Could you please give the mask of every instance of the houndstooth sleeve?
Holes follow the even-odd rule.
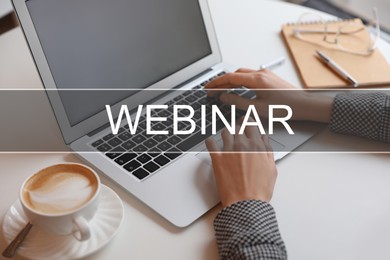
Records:
[[[254,200],[247,200],[238,202],[222,210],[217,216],[214,221],[214,226],[220,259],[287,259],[287,255],[286,248],[280,234],[274,210],[272,206],[266,202]]]
[[[339,94],[335,97],[330,124],[330,129],[335,132],[336,132],[361,136],[376,140],[390,143],[390,96],[380,92],[376,93],[367,93]]]

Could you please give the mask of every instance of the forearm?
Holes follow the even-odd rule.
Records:
[[[376,93],[364,93],[340,94],[335,97],[332,112],[330,123],[330,129],[335,132],[360,136],[376,140],[390,143],[390,96],[383,93],[378,92]]]
[[[274,210],[271,205],[265,202],[253,200],[247,201],[240,201],[226,208],[219,213],[214,221],[214,225],[220,258],[223,259],[287,259],[287,255],[286,248],[280,234]]]

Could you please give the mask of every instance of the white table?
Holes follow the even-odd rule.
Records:
[[[279,175],[272,203],[275,207],[282,235],[286,243],[290,259],[302,260],[307,259],[352,259],[389,259],[390,227],[390,154],[300,153],[294,152],[278,163]],[[103,177],[103,182],[115,190],[123,200],[126,216],[120,231],[115,239],[105,248],[89,258],[99,259],[217,259],[218,255],[213,232],[212,222],[220,207],[215,208],[186,229],[178,229],[169,224],[150,209]],[[307,9],[275,1],[243,0],[210,0],[210,6],[224,59],[230,63],[254,68],[281,55],[289,56],[278,33],[282,23],[294,20]],[[17,196],[19,186],[26,177],[44,166],[63,161],[80,161],[72,154],[0,154],[0,190],[2,194],[0,204],[0,221]],[[0,87],[42,88],[40,81],[23,38],[21,31],[17,28],[0,37],[0,57],[5,57],[11,64],[5,67],[4,59],[0,58]],[[366,146],[384,148],[381,144],[353,137],[333,136],[337,143],[328,144],[340,149],[352,146]],[[276,73],[299,87],[300,83],[290,60],[286,65],[277,69]],[[53,115],[49,112],[42,114],[50,128],[41,130],[50,133],[47,138],[58,143],[61,139],[60,132],[55,126]],[[323,144],[331,133],[324,131],[303,146],[309,147]],[[390,46],[381,41],[380,47],[390,61]],[[0,237],[1,251],[4,246],[4,240]],[[49,111],[49,104],[40,105]]]

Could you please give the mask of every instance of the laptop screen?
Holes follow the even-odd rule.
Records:
[[[27,0],[26,4],[55,82],[58,89],[80,88],[87,89],[92,88],[105,89],[120,88],[143,89],[211,54],[211,49],[198,0],[41,0]],[[101,111],[105,104],[113,104],[126,97],[112,95],[90,99],[86,102],[76,102],[70,95],[60,95],[71,126],[76,124]]]

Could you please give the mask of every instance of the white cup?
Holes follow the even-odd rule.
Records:
[[[89,239],[91,233],[89,221],[91,220],[97,211],[99,202],[101,184],[100,179],[96,172],[91,168],[81,164],[73,163],[61,163],[43,169],[26,179],[22,185],[19,194],[21,203],[26,214],[32,224],[40,227],[50,233],[61,235],[68,235],[72,234],[78,241],[84,241]],[[39,209],[39,207],[33,207],[34,203],[31,202],[31,195],[27,195],[27,189],[38,177],[47,176],[53,176],[58,173],[66,171],[87,176],[89,180],[94,186],[94,190],[89,197],[84,200],[82,205],[76,208],[69,210],[65,210],[62,212],[45,212]],[[52,190],[56,195],[61,197],[63,186],[62,189],[53,188]],[[66,188],[72,188],[76,190],[76,187],[70,187],[74,182],[69,182]],[[41,193],[39,198],[44,200],[46,195]],[[49,186],[50,189],[50,183],[46,182]]]

